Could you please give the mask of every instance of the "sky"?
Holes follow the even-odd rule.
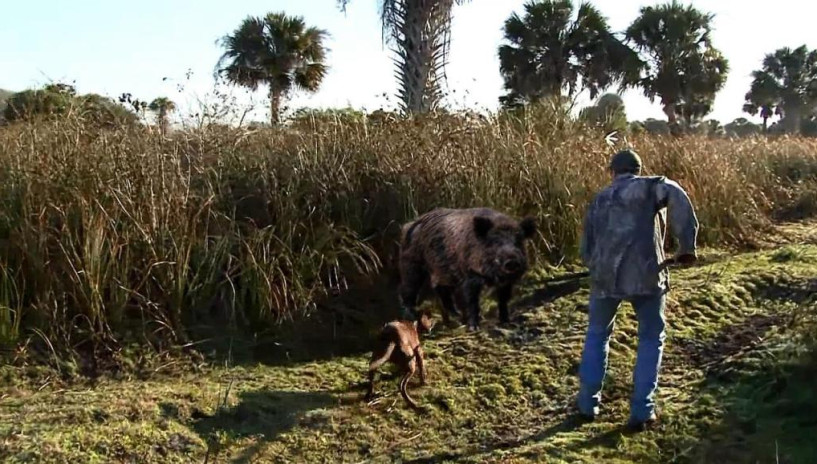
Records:
[[[329,73],[317,94],[296,94],[288,106],[378,108],[394,108],[396,83],[391,51],[382,43],[378,11],[380,0],[353,0],[345,13],[338,10],[336,0],[144,0],[133,2],[100,0],[31,0],[6,2],[1,8],[4,19],[0,32],[0,88],[17,91],[55,81],[75,83],[79,93],[95,93],[115,97],[125,92],[146,100],[165,95],[178,103],[181,117],[220,95],[232,96],[243,105],[255,108],[248,118],[263,120],[267,118],[265,93],[226,87],[214,87],[213,71],[221,52],[216,40],[235,29],[247,15],[259,16],[274,10],[302,16],[307,23],[329,31]],[[750,72],[759,67],[764,55],[784,46],[817,48],[817,37],[813,22],[817,14],[817,3],[813,0],[779,0],[773,3],[757,0],[694,0],[685,2],[715,14],[713,42],[730,61],[731,72],[723,90],[718,94],[711,117],[726,122],[742,116],[757,121],[740,111],[751,81]],[[522,12],[523,0],[475,0],[455,8],[450,59],[446,69],[449,107],[495,110],[503,92],[496,49],[502,43],[502,25],[512,12]],[[614,31],[623,31],[638,14],[640,7],[655,3],[647,0],[594,0],[594,4],[607,16]],[[629,119],[665,118],[657,101],[652,103],[635,90],[623,94]],[[579,97],[582,104],[590,102],[586,94]]]

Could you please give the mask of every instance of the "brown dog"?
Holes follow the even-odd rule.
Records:
[[[398,366],[403,376],[400,382],[400,392],[404,399],[411,407],[417,409],[417,405],[410,397],[407,392],[407,384],[417,369],[419,370],[420,384],[425,386],[426,380],[426,373],[424,363],[424,354],[420,344],[419,333],[430,333],[433,323],[428,312],[421,312],[417,321],[398,320],[385,324],[381,331],[371,358],[368,374],[369,379],[366,400],[370,401],[374,393],[374,380],[377,369],[385,363],[390,362]]]

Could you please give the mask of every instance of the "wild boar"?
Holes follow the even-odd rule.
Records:
[[[514,286],[527,270],[528,265],[524,243],[536,233],[536,222],[531,216],[518,221],[504,214],[489,208],[455,209],[440,208],[427,213],[402,226],[399,255],[400,285],[400,303],[404,314],[414,315],[420,289],[427,281],[442,302],[444,323],[449,323],[448,313],[462,312],[463,323],[467,324],[470,330],[478,330],[480,322],[480,294],[484,287],[495,287],[500,323],[509,323],[508,303]]]

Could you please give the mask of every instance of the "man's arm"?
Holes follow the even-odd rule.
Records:
[[[592,250],[594,245],[592,213],[594,205],[591,203],[586,212],[583,223],[583,230],[580,243],[580,255],[585,266],[590,266],[590,259],[592,255]]]
[[[669,227],[672,234],[677,240],[679,244],[678,256],[696,256],[697,236],[699,225],[691,200],[683,189],[674,181],[664,178],[657,185],[656,191],[658,204],[667,207]]]

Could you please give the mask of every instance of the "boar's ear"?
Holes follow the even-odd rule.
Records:
[[[532,237],[536,231],[536,223],[534,217],[525,217],[520,223],[520,227],[522,230],[524,237],[528,239]]]
[[[473,225],[476,236],[480,238],[484,238],[493,227],[494,225],[490,218],[478,216],[473,217]]]

